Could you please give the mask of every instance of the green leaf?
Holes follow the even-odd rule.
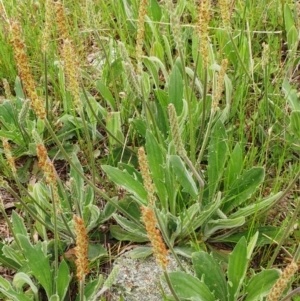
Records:
[[[264,270],[257,274],[252,277],[247,286],[246,289],[245,293],[247,294],[245,301],[255,301],[260,300],[268,294],[280,275],[280,271],[278,270],[273,269],[271,270]]]
[[[257,189],[259,185],[263,182],[265,174],[264,168],[260,167],[254,167],[243,174],[233,185],[228,193],[225,197],[223,201],[224,205],[223,209],[222,209],[224,213],[227,213],[234,208],[237,207],[247,200]]]
[[[28,238],[23,235],[19,234],[17,236],[19,240],[21,246],[23,250],[24,255],[27,260],[27,263],[32,272],[34,276],[43,287],[49,299],[52,294],[52,287],[53,279],[52,275],[53,273],[50,267],[49,258],[46,256],[41,248],[41,243],[36,244],[35,246],[31,245]]]
[[[19,293],[13,290],[13,289],[9,281],[8,281],[1,276],[0,277],[0,292],[4,295],[10,298],[12,298],[13,301],[31,301],[33,300],[25,296],[23,292]]]
[[[38,290],[34,283],[33,282],[28,275],[22,272],[18,272],[14,277],[13,282],[14,287],[15,287],[20,291],[22,291],[24,284],[29,285],[32,291],[36,298],[37,298]]]
[[[146,238],[144,234],[129,232],[117,225],[111,225],[110,228],[110,234],[116,239],[121,241],[140,242],[148,242],[149,240],[147,236]]]
[[[138,234],[143,237],[146,238],[148,237],[145,228],[135,223],[120,215],[116,214],[112,215],[118,224],[119,225],[127,231],[130,232],[137,234]]]
[[[163,208],[167,209],[167,193],[165,185],[165,173],[164,168],[165,164],[164,159],[164,153],[162,150],[162,146],[160,146],[155,138],[151,132],[147,131],[146,136],[146,145],[147,157],[152,178],[153,181],[157,190],[157,194],[161,203]]]
[[[88,257],[89,261],[94,261],[100,258],[103,258],[108,256],[108,252],[107,251],[103,246],[104,245],[98,244],[90,243],[88,247]]]
[[[250,205],[243,208],[237,208],[237,211],[233,213],[228,217],[230,218],[234,218],[244,216],[242,217],[246,217],[253,214],[261,212],[261,210],[265,209],[272,206],[272,205],[282,194],[282,192],[278,192],[277,194],[270,196],[259,202],[260,201],[255,202],[255,203]]]
[[[85,286],[84,291],[85,300],[92,300],[92,298],[98,291],[100,287],[103,283],[103,275],[100,275],[98,278],[93,281],[91,281]],[[80,301],[79,300],[80,295],[78,294],[77,298],[76,296],[76,301]]]
[[[77,190],[75,194],[74,192],[74,195],[78,195],[78,203],[82,204],[84,201],[83,194],[84,196],[84,182],[81,176],[77,173],[75,169],[71,166],[70,171],[70,178],[74,178],[75,182],[76,185],[72,186],[72,188]],[[74,165],[75,163],[76,168],[82,173],[84,173],[80,162],[75,154],[72,155],[72,161]]]
[[[248,241],[247,252],[247,259],[250,261],[253,251],[257,243],[258,238],[259,234],[258,230],[251,238],[249,242]]]
[[[21,266],[23,265],[24,261],[24,257],[20,250],[18,248],[17,250],[12,247],[13,246],[4,245],[2,249],[3,253],[3,255],[7,258],[11,259],[17,264]],[[15,244],[14,247],[16,246]]]
[[[19,293],[14,291],[15,290],[9,289],[11,290],[5,290],[1,288],[0,287],[0,292],[6,296],[10,298],[13,298],[9,300],[20,301],[32,301],[32,299],[26,296],[23,292]]]
[[[26,236],[27,236],[27,231],[22,218],[14,211],[12,213],[12,218],[13,230],[15,235],[20,234]]]
[[[192,254],[192,259],[193,265],[196,275],[199,279],[203,278],[203,282],[204,282],[211,292],[213,292],[216,300],[226,301],[228,292],[227,291],[227,285],[224,273],[220,266],[213,257],[206,252],[200,251],[202,252],[197,252]]]
[[[161,20],[162,12],[161,13],[161,8],[157,1],[158,0],[150,0],[150,7],[152,18],[153,21],[157,21],[157,22]]]
[[[294,25],[287,33],[287,38],[288,46],[289,50],[295,50],[298,45],[298,31]]]
[[[288,32],[294,25],[295,27],[295,23],[294,19],[293,14],[288,3],[285,3],[284,8],[284,15],[285,27],[285,31]]]
[[[227,167],[225,172],[224,179],[225,188],[226,192],[230,188],[240,175],[243,165],[243,159],[242,150],[239,143],[237,143],[230,156]]]
[[[157,57],[162,61],[164,61],[164,55],[165,55],[163,47],[158,41],[155,41],[152,46],[151,49],[151,51],[152,55]],[[156,85],[156,88],[159,88],[159,85]]]
[[[142,184],[127,173],[122,171],[117,168],[112,167],[107,165],[102,165],[101,167],[111,180],[116,184],[127,190],[130,193],[136,198],[140,205],[146,205],[147,203],[147,193]]]
[[[100,213],[99,223],[101,224],[105,222],[106,221],[111,218],[111,217],[116,211],[116,207],[114,206],[110,203],[106,203],[104,208]],[[117,196],[116,199],[117,201]]]
[[[229,297],[228,301],[236,301],[239,294],[242,283],[246,274],[248,264],[247,253],[247,245],[245,237],[242,237],[239,241],[235,247],[233,251],[229,256],[228,271],[228,285]]]
[[[216,300],[214,296],[206,285],[194,276],[188,274],[181,271],[175,271],[177,272],[172,272],[168,274],[173,287],[175,291],[179,298],[186,300],[193,298],[193,300],[206,301],[214,301]]]
[[[198,190],[196,184],[191,175],[187,170],[183,162],[179,156],[175,155],[170,155],[169,160],[174,170],[176,177],[178,181],[183,187],[183,191],[189,193],[195,199],[198,195]]]
[[[179,69],[176,65],[174,65],[170,76],[169,89],[169,103],[173,103],[176,110],[178,117],[181,113],[183,108],[183,81],[182,76]]]
[[[8,290],[12,288],[10,282],[1,276],[0,277],[0,288],[2,288],[8,291]]]
[[[11,259],[11,258],[6,256],[3,252],[3,249],[5,246],[1,241],[0,244],[0,261],[2,265],[2,266],[6,267],[10,269],[17,270],[20,268],[20,264],[16,261]],[[7,246],[9,249],[11,249],[11,247]]]
[[[294,135],[299,139],[300,139],[300,111],[294,111],[291,113],[290,122],[290,127]]]
[[[211,199],[212,199],[220,183],[222,177],[227,156],[227,137],[226,130],[222,122],[218,120],[212,130],[210,135],[211,139],[208,148],[208,175],[209,195]]]
[[[96,87],[97,89],[100,93],[104,99],[110,106],[113,111],[117,110],[116,109],[115,99],[114,98],[110,91],[105,84],[103,84],[100,80],[96,81]]]
[[[124,137],[122,132],[121,123],[121,117],[120,112],[112,112],[107,115],[106,124],[108,130],[117,138],[122,142],[124,141]],[[111,146],[116,146],[118,143],[115,139],[110,136],[109,137],[109,142]]]
[[[258,231],[259,233],[257,242],[256,246],[263,246],[267,244],[271,244],[275,241],[279,241],[282,236],[283,229],[281,228],[274,227],[270,226],[265,226],[263,227],[256,227],[250,230],[248,230],[233,234],[226,237],[225,238],[223,234],[219,239],[218,237],[214,237],[213,241],[216,242],[227,242],[236,243],[243,237],[249,237],[254,231]]]
[[[150,73],[152,77],[153,82],[154,80],[155,88],[159,89],[159,77],[157,65],[151,60],[149,60],[146,56],[143,61],[145,65]],[[161,59],[158,55],[154,53],[154,55]]]
[[[152,247],[148,247],[147,246],[143,247],[139,247],[135,248],[131,251],[129,253],[130,258],[135,259],[145,258],[149,256],[153,253]]]
[[[245,222],[245,218],[244,216],[240,216],[242,217],[238,217],[233,219],[226,218],[228,219],[209,220],[205,228],[204,232],[204,236],[205,238],[209,238],[212,234],[216,232],[217,230],[226,229],[236,228],[242,226]]]
[[[221,202],[221,193],[218,193],[217,197],[208,205],[207,205],[203,208],[200,209],[198,202],[194,204],[189,207],[184,216],[183,221],[183,227],[181,231],[181,236],[183,237],[188,235],[189,234],[194,233],[194,231],[200,227],[206,222],[207,222],[220,206]],[[191,222],[192,220],[192,224],[191,226]]]
[[[59,296],[60,300],[64,300],[65,297],[69,287],[70,281],[72,277],[71,277],[68,265],[65,260],[62,260],[59,266],[58,273],[56,281],[57,288],[57,295]]]
[[[285,78],[283,81],[282,85],[282,89],[289,104],[293,112],[295,110],[300,111],[300,102],[298,98],[297,91],[296,89],[292,88],[290,84],[289,83],[288,79]]]

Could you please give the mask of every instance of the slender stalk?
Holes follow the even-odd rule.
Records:
[[[201,125],[199,134],[197,144],[200,142],[201,133],[203,133],[205,128],[206,111],[207,93],[207,86],[208,76],[208,72],[207,68],[205,68],[204,73],[203,94],[202,107],[202,112]]]
[[[59,238],[58,234],[57,221],[57,216],[55,200],[54,196],[53,189],[54,188],[50,187],[52,196],[53,218],[54,234],[54,279],[57,279],[58,271],[59,260],[58,255],[58,244]],[[54,287],[53,291],[56,291],[56,283],[54,280],[53,285],[54,283]]]
[[[84,130],[85,136],[86,142],[87,140],[87,144],[89,155],[89,160],[90,166],[92,173],[92,180],[95,184],[96,169],[94,157],[91,140],[90,137],[86,120],[85,119],[84,113],[82,109],[80,111],[80,115],[82,122]]]
[[[184,56],[182,50],[183,49],[179,49],[179,52],[182,65],[183,79],[184,79],[186,94],[187,105],[188,109],[189,127],[189,135],[190,137],[189,141],[190,149],[190,153],[189,157],[191,158],[191,163],[194,164],[195,162],[195,142],[194,125],[192,119],[192,96],[190,99],[189,94],[189,86],[186,72],[185,71],[185,65]]]
[[[84,292],[85,276],[84,274],[83,277],[79,282],[79,291],[80,301],[84,301],[85,299]]]
[[[49,105],[48,88],[48,79],[47,74],[48,76],[47,59],[47,55],[45,51],[44,56],[44,70],[45,74],[44,78],[45,82],[45,94],[46,110],[46,115],[48,120],[50,120],[49,112],[50,112],[49,108],[53,106],[51,106]]]
[[[173,287],[168,274],[167,271],[164,271],[164,275],[168,286],[173,296],[176,301],[180,301],[179,297],[177,295]]]
[[[202,160],[206,146],[208,142],[209,136],[210,138],[210,133],[213,122],[214,112],[212,109],[211,112],[209,120],[205,134],[203,142],[201,148],[200,153],[199,153],[196,165],[196,170],[198,167],[198,169],[200,168],[200,164]]]

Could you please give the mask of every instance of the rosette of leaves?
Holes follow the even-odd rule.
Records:
[[[242,149],[238,143],[231,152],[228,146],[228,137],[223,123],[218,119],[212,128],[207,151],[207,168],[204,172],[205,186],[201,188],[182,158],[177,155],[172,140],[168,145],[158,140],[150,130],[145,132],[145,146],[148,162],[156,192],[156,213],[160,229],[171,245],[179,244],[195,234],[200,236],[204,242],[217,241],[236,241],[241,237],[235,237],[230,240],[230,234],[244,226],[248,217],[252,215],[267,209],[281,196],[281,192],[250,203],[250,198],[257,190],[264,179],[264,167],[254,167],[248,170],[243,170],[243,154]],[[111,226],[111,233],[116,239],[143,242],[148,240],[145,230],[139,222],[140,216],[139,207],[147,204],[147,193],[138,169],[128,164],[121,163],[116,167],[105,165],[101,167],[116,185],[125,189],[129,193],[118,203],[126,209],[131,219],[117,213],[113,214],[118,224]],[[277,234],[278,230],[270,229],[270,236]],[[260,235],[260,243],[266,242]]]

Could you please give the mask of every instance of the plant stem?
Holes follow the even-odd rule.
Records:
[[[50,186],[52,198],[53,216],[54,234],[54,254],[55,258],[54,263],[54,279],[57,279],[58,271],[58,244],[59,238],[58,234],[57,221],[57,216],[56,207],[54,194],[52,185]],[[55,293],[56,289],[56,283],[54,280],[53,285],[54,283],[54,288],[53,290]]]
[[[167,271],[164,271],[164,275],[168,286],[173,296],[176,301],[180,301],[179,297],[177,295],[173,287],[168,274]]]

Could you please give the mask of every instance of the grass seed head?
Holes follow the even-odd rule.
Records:
[[[10,29],[12,37],[12,42],[15,60],[17,64],[18,70],[19,75],[22,82],[27,95],[31,102],[31,105],[35,113],[39,118],[43,120],[46,116],[46,112],[45,110],[44,103],[38,95],[36,89],[35,81],[31,72],[26,52],[25,44],[21,37],[21,28],[19,22],[15,21],[11,21],[10,25]]]
[[[142,176],[144,184],[144,186],[148,196],[148,204],[151,206],[153,206],[155,202],[155,191],[151,176],[147,158],[143,147],[140,147],[138,151],[138,158],[140,169]]]
[[[146,0],[141,0],[140,2],[138,18],[137,31],[136,46],[136,50],[137,70],[137,74],[140,75],[142,74],[142,61],[143,49],[143,45],[145,33],[145,20],[147,12],[148,1]]]
[[[164,243],[162,239],[160,231],[156,228],[156,225],[157,221],[155,217],[153,209],[145,206],[143,206],[142,208],[141,206],[142,215],[142,219],[145,225],[148,236],[153,248],[153,252],[157,262],[162,268],[165,271],[167,267],[169,261],[167,257],[168,252]]]
[[[74,223],[74,227],[76,236],[76,243],[75,252],[76,258],[75,262],[76,266],[76,275],[79,281],[83,280],[85,276],[89,271],[88,266],[88,241],[87,230],[84,224],[84,220],[78,216],[74,215],[73,219]]]
[[[203,64],[206,69],[208,67],[209,57],[209,29],[208,27],[210,19],[210,0],[202,0],[199,5],[198,8],[198,23],[199,45],[199,51],[202,56]]]
[[[286,288],[288,284],[297,271],[298,270],[298,266],[296,262],[292,261],[284,270],[277,281],[273,286],[270,292],[267,296],[266,300],[269,301],[278,301],[281,295]]]
[[[168,105],[169,118],[171,131],[172,133],[173,140],[176,150],[179,155],[183,157],[186,156],[186,152],[181,138],[179,127],[178,120],[175,108],[173,104],[172,103]]]

